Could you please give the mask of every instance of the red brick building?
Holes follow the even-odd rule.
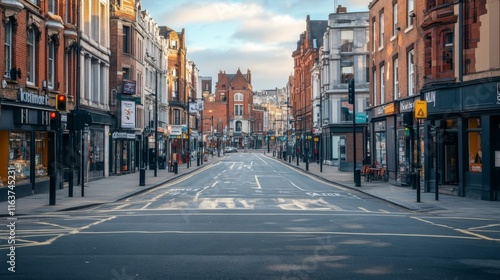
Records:
[[[327,20],[310,20],[309,14],[306,19],[306,31],[301,34],[297,44],[297,48],[292,54],[294,62],[294,74],[293,83],[290,88],[291,102],[292,110],[295,122],[294,126],[297,135],[303,140],[299,142],[302,152],[306,149],[311,150],[313,144],[312,137],[313,121],[312,90],[312,84],[311,71],[315,64],[319,58],[319,50],[323,43],[323,36],[327,26]]]
[[[238,69],[236,74],[230,74],[220,71],[218,75],[218,80],[215,87],[215,94],[204,100],[204,119],[213,117],[213,128],[217,133],[224,145],[230,145],[238,147],[249,147],[252,137],[253,107],[253,91],[251,81],[251,73],[249,69],[245,75]]]

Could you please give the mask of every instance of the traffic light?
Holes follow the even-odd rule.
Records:
[[[405,133],[406,138],[407,137],[411,137],[411,132],[409,127],[405,127],[404,129]]]
[[[355,96],[355,83],[354,79],[350,79],[348,83],[348,103],[350,104],[354,104]]]
[[[56,111],[51,111],[50,113],[49,111],[50,125],[51,130],[57,130],[59,128],[60,120],[60,113]]]
[[[58,94],[56,97],[56,110],[58,110],[60,112],[67,112],[67,96],[62,94]]]

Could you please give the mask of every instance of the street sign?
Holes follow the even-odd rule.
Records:
[[[422,100],[416,100],[414,105],[415,110],[414,113],[415,115],[415,119],[426,119],[427,117],[427,102]]]

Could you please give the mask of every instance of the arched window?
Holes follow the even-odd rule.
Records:
[[[242,123],[241,121],[237,121],[236,123],[236,127],[235,131],[237,132],[241,132],[242,130]]]
[[[244,95],[241,93],[235,93],[234,96],[234,101],[244,101]]]

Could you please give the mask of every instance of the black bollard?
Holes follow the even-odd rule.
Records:
[[[143,167],[144,168],[140,168],[140,175],[139,182],[139,186],[145,186],[145,168]]]
[[[174,161],[174,174],[178,174],[178,165],[177,161]]]

